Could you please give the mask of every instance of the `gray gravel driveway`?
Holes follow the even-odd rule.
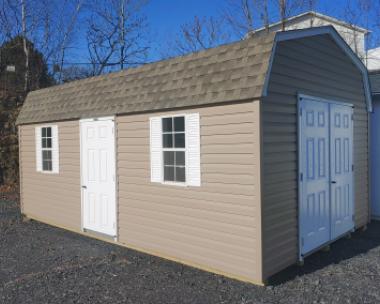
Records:
[[[306,259],[304,267],[294,266],[275,276],[268,287],[259,287],[205,272],[131,250],[85,237],[33,221],[27,222],[21,221],[15,197],[4,195],[0,200],[0,303],[55,303],[156,303],[238,303],[242,304],[255,303],[380,303],[380,222],[373,222],[365,232],[355,232],[350,240],[343,239],[333,244],[331,252],[319,252]]]

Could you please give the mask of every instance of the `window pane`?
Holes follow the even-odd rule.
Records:
[[[186,181],[185,172],[185,168],[183,167],[175,167],[176,169],[176,181],[179,182],[184,182]]]
[[[52,171],[52,161],[50,160],[46,160],[42,162],[43,166],[43,170],[46,171]]]
[[[185,166],[185,152],[176,152],[176,165],[179,166]]]
[[[48,171],[48,161],[43,161],[43,168],[41,168],[45,171]]]
[[[163,147],[166,148],[172,148],[173,146],[173,138],[172,134],[163,134]]]
[[[176,132],[180,132],[178,131],[184,132],[185,130],[185,124],[184,117],[175,117],[174,120],[174,128]]]
[[[51,160],[52,158],[52,151],[43,150],[42,153],[42,161],[44,161]]]
[[[163,118],[162,120],[162,124],[163,132],[172,132],[172,118]]]
[[[48,128],[42,128],[42,137],[46,137],[46,129]]]
[[[49,128],[45,128],[47,129],[46,133],[47,135],[45,136],[50,137],[52,136],[51,130],[51,127],[47,127]]]
[[[46,141],[46,147],[48,148],[52,148],[52,139],[51,138],[47,138]]]
[[[174,166],[174,152],[166,151],[164,151],[164,165],[169,165]]]
[[[164,166],[164,180],[167,181],[174,181],[174,168],[176,167],[172,167]]]
[[[177,133],[179,134],[175,134],[175,147],[178,148],[185,148],[185,134],[183,133]]]
[[[42,138],[42,147],[45,148],[46,148],[47,142],[46,143],[46,138]]]

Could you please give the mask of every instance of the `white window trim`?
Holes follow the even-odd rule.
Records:
[[[179,113],[163,115],[159,115],[150,117],[151,127],[152,129],[152,121],[156,120],[160,120],[161,129],[160,132],[160,145],[153,148],[152,135],[157,132],[151,129],[150,132],[151,170],[151,182],[169,186],[192,187],[201,187],[201,178],[200,147],[201,143],[200,142],[200,118],[198,112],[191,112],[187,113]],[[176,117],[185,117],[185,148],[174,148],[172,151],[179,151],[179,149],[183,149],[185,152],[185,166],[186,182],[164,181],[164,168],[163,151],[166,149],[162,147],[162,119],[167,118],[174,118]],[[189,150],[189,144],[193,143],[194,138],[194,134],[191,129],[188,129],[189,117],[197,115],[198,124],[198,128],[197,132],[198,140],[195,136],[196,143],[197,141],[198,150],[194,151],[199,155],[194,159],[198,158],[198,162],[193,163],[188,161],[190,157]],[[154,164],[152,163],[153,159],[153,153],[157,152],[159,147],[160,153],[160,174],[155,173],[155,176],[153,173]],[[198,172],[198,178],[196,172],[194,180],[194,173],[189,171],[195,167]],[[169,148],[168,147],[166,151],[169,151],[173,148]],[[189,136],[193,140],[189,142]],[[157,160],[157,153],[154,158]],[[194,150],[192,150],[192,158],[193,156]]]
[[[52,125],[41,125],[36,127],[36,132],[39,132],[39,136],[36,135],[35,142],[36,140],[36,171],[40,173],[47,174],[59,174],[60,165],[59,164],[59,144],[58,125]],[[49,128],[50,126],[52,134],[52,148],[42,148],[42,128]],[[43,150],[52,151],[52,170],[43,170],[43,165],[42,152]],[[56,137],[54,137],[54,129],[56,129]],[[56,144],[56,148],[54,147]],[[54,163],[54,159],[56,160]],[[38,167],[40,164],[40,168]]]

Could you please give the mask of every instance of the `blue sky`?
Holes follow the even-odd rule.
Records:
[[[147,16],[148,28],[148,36],[150,48],[149,57],[149,61],[154,61],[160,59],[160,51],[167,41],[174,38],[181,25],[187,22],[191,22],[195,16],[203,17],[216,16],[222,14],[226,1],[222,0],[151,0],[142,12]],[[358,0],[319,0],[316,10],[321,13],[329,15],[340,19],[344,19],[344,11],[347,1],[351,1],[353,3]],[[72,51],[72,56],[78,60],[86,62],[86,43],[79,38],[76,44],[76,49]],[[272,6],[273,21],[278,21],[277,10]],[[365,27],[364,21],[360,19],[356,22]],[[374,21],[373,16],[371,20],[371,26]]]

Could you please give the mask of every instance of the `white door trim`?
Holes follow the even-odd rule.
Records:
[[[349,107],[354,108],[353,104],[342,102],[335,100],[331,100],[308,95],[304,94],[297,94],[297,145],[298,151],[297,155],[298,159],[298,171],[297,169],[298,190],[298,246],[299,260],[302,261],[304,257],[314,252],[320,248],[319,247],[305,254],[302,254],[302,248],[301,219],[301,201],[303,197],[303,190],[301,184],[303,177],[300,175],[302,174],[301,170],[303,163],[303,156],[301,152],[300,154],[302,144],[301,140],[302,132],[302,124],[300,123],[301,105],[301,100],[304,99],[331,104],[335,104]],[[355,216],[355,181],[354,170],[352,173],[352,200],[353,216]],[[351,140],[352,142],[351,148],[352,158],[352,164],[354,167],[354,144],[353,140],[354,126],[354,121],[352,120]],[[330,237],[330,241],[323,245],[324,246],[334,241],[340,237],[334,238]],[[329,126],[329,138],[329,142],[331,138],[331,126]],[[331,199],[331,184],[330,186],[330,201]],[[331,169],[329,160],[329,162],[329,172]],[[330,151],[330,142],[328,151]],[[331,227],[330,229],[330,236],[331,234]],[[330,175],[331,180],[331,172]]]
[[[81,204],[81,218],[80,222],[81,226],[81,231],[85,232],[86,229],[84,223],[84,193],[85,189],[83,187],[85,182],[83,172],[84,168],[83,166],[84,162],[83,160],[84,156],[82,150],[83,152],[84,143],[83,145],[84,138],[82,132],[82,122],[101,121],[109,121],[113,122],[113,130],[114,152],[114,156],[115,170],[114,174],[115,178],[114,186],[114,190],[115,198],[114,196],[115,208],[115,235],[112,236],[116,242],[118,238],[118,192],[117,183],[118,185],[117,166],[117,141],[115,123],[115,116],[106,116],[108,117],[88,118],[79,120],[79,126],[80,148],[80,182]]]

